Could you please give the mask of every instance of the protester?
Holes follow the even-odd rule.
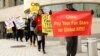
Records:
[[[13,34],[13,38],[16,39],[17,30],[15,22],[13,22],[14,26],[15,27],[12,27]]]
[[[36,14],[35,13],[32,17],[33,21],[32,21],[33,33],[34,36],[33,41],[33,45],[36,46],[36,44],[35,44],[37,36],[35,32],[36,24],[35,19],[37,18],[34,18],[38,15]]]
[[[67,52],[67,56],[76,56],[77,50],[78,40],[78,36],[66,36],[67,48],[66,46]],[[77,10],[73,8],[73,4],[71,3],[69,4],[67,4],[67,9],[65,10],[70,11],[77,11]]]
[[[23,39],[22,41],[24,34],[24,29],[22,28],[23,29],[18,29],[17,32],[17,42],[19,37],[20,37],[20,41],[23,42]]]
[[[42,31],[42,14],[44,14],[44,11],[41,9],[40,9],[37,16],[35,20],[36,24],[36,31],[37,35],[38,47],[38,51],[41,51],[41,46],[42,48],[42,50],[44,54],[46,54],[45,49],[45,35]]]
[[[30,19],[30,43],[31,41],[30,45],[34,44],[33,45],[33,46],[37,46],[35,45],[36,37],[35,30],[36,24],[34,19],[36,18],[33,18],[37,15],[33,15]]]
[[[11,39],[13,36],[13,34],[12,27],[10,28],[6,28],[7,39]]]
[[[22,40],[24,36],[24,32],[25,28],[24,27],[20,29],[17,29],[17,33],[16,40],[18,41],[19,36],[20,37],[20,41],[23,42],[23,40]],[[23,23],[25,23],[25,19],[22,19]]]
[[[26,43],[28,41],[30,34],[30,22],[28,18],[25,24],[26,25],[25,28],[25,37]]]

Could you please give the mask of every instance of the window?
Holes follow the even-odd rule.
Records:
[[[100,4],[96,3],[74,3],[73,6],[74,8],[80,11],[87,10],[93,10],[94,11],[94,15],[92,16],[96,17],[100,17]],[[60,10],[65,8],[67,6],[64,4],[56,4],[58,5],[54,5],[42,6],[43,10],[44,10],[48,12],[50,10]]]
[[[0,9],[4,7],[3,0],[0,0]]]
[[[64,6],[66,5],[61,4],[59,5],[53,5],[47,6],[43,6],[42,8],[47,14],[50,10],[55,11],[60,10],[66,7]]]
[[[3,5],[5,8],[5,0],[3,0]]]
[[[17,0],[14,0],[15,7],[17,4]]]
[[[94,17],[100,17],[100,4],[92,3],[85,3],[81,4],[75,4],[73,5],[75,9],[76,8],[79,10],[88,10],[92,9],[94,12]]]
[[[14,0],[15,7],[16,5],[20,5],[23,4],[23,0]]]
[[[24,4],[22,3],[25,1],[21,0],[19,2],[20,4]]]

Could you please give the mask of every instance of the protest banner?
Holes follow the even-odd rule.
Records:
[[[51,19],[50,15],[46,14],[43,14],[42,17],[42,32],[46,33],[51,36],[53,34],[52,30]]]
[[[30,14],[38,14],[39,7],[40,7],[39,3],[31,2],[30,7]]]
[[[21,17],[19,17],[14,20],[14,21],[16,25],[17,29],[21,29],[21,28],[25,27],[25,23],[23,23],[23,21]]]
[[[14,27],[13,20],[12,19],[14,18],[8,18],[5,22],[6,28],[10,28]]]
[[[91,28],[92,20],[92,16],[90,11],[67,11],[63,10],[65,11],[61,11],[57,13],[57,12],[52,14],[51,23],[52,23],[53,35],[55,36],[59,36],[57,37],[62,36],[73,36],[86,35],[91,35]]]

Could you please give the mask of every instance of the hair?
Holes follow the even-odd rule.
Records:
[[[91,10],[91,14],[94,15],[94,10]]]
[[[50,10],[49,12],[50,16],[52,14],[52,10]]]
[[[43,12],[41,13],[44,14],[44,13],[43,9],[39,9]]]
[[[38,9],[43,12],[41,13],[44,14],[44,13],[43,9]],[[37,16],[40,16],[38,13]]]
[[[66,7],[74,5],[72,4],[74,3],[70,3],[66,4]]]
[[[28,20],[29,23],[31,21],[29,17]]]

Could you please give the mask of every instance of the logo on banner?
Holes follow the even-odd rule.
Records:
[[[47,33],[49,34],[47,35],[53,35],[52,27],[51,22],[51,16],[46,14],[43,14],[42,17],[42,32]]]
[[[40,7],[39,3],[31,2],[30,7],[30,14],[38,14],[39,7]]]

